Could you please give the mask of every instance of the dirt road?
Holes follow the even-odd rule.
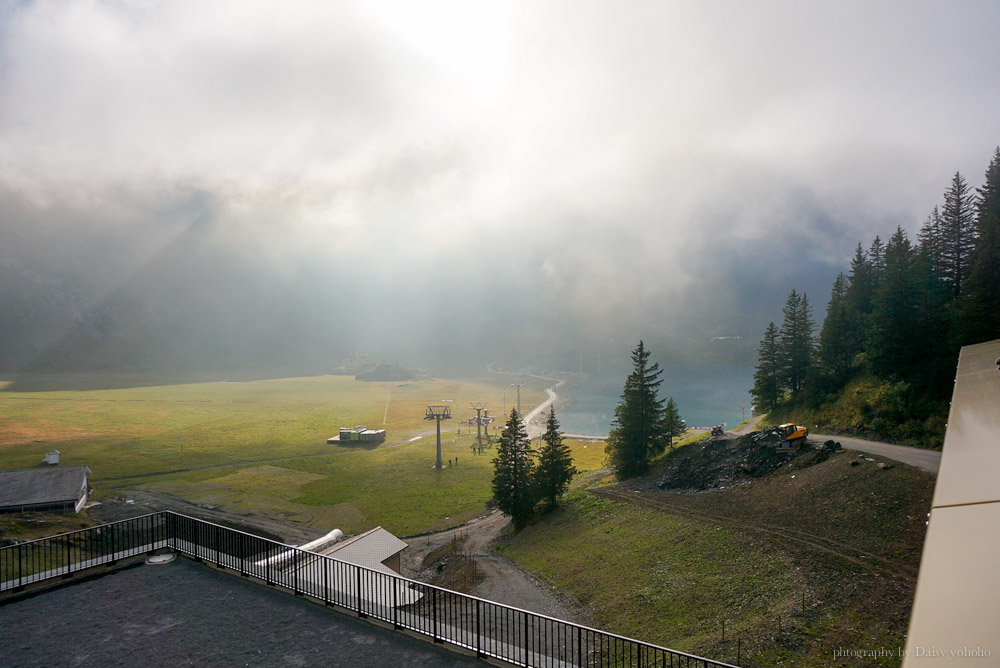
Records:
[[[592,624],[589,615],[582,606],[553,590],[522,571],[505,558],[492,552],[493,548],[502,541],[508,529],[510,520],[497,510],[459,527],[431,534],[404,538],[410,547],[402,554],[402,574],[407,577],[427,581],[434,573],[425,567],[424,560],[430,553],[454,539],[465,540],[460,550],[474,558],[477,570],[483,579],[466,593],[511,606],[587,625]]]
[[[933,474],[937,474],[940,466],[941,452],[937,451],[872,441],[853,437],[815,433],[810,433],[809,440],[821,442],[832,440],[840,442],[845,449],[860,451],[885,457],[895,460]],[[740,429],[733,432],[742,435],[758,429],[759,421],[765,416],[760,416],[750,421]]]
[[[810,434],[810,439],[819,441],[834,440],[840,442],[845,449],[861,451],[886,457],[909,465],[933,474],[938,474],[942,453],[937,451],[878,442],[858,438],[835,435]]]
[[[166,510],[199,518],[289,544],[298,545],[318,537],[319,533],[315,528],[300,526],[263,516],[235,514],[198,505],[176,496],[161,492],[138,490],[121,491],[117,499],[107,499],[87,510],[90,516],[102,522],[112,522]]]

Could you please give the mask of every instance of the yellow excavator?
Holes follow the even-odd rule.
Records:
[[[754,436],[754,443],[762,442],[767,444],[776,446],[776,449],[784,451],[797,451],[804,445],[808,435],[808,428],[794,423],[787,423],[764,430]]]

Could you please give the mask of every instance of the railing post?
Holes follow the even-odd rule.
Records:
[[[72,572],[72,558],[70,546],[71,546],[70,539],[67,535],[65,539],[66,561],[66,577],[70,576]]]
[[[323,591],[324,589],[323,597],[324,605],[329,606],[329,569],[331,562],[328,558],[324,557],[322,561],[323,567]]]
[[[23,559],[23,543],[19,543],[17,547],[18,547],[18,588],[23,587],[24,570]]]
[[[397,576],[391,576],[390,580],[393,590],[393,626],[396,631],[401,628],[399,624],[399,609],[398,596],[399,584]]]
[[[583,632],[582,627],[577,626],[577,650],[576,654],[577,658],[577,666],[584,666],[582,648],[583,650],[582,637]]]
[[[236,533],[236,558],[239,564],[239,572],[241,576],[246,576],[243,542],[243,533]]]
[[[299,554],[297,551],[295,554],[295,558],[292,563],[295,564],[293,571],[293,592],[296,596],[300,595],[299,584],[299,570],[306,564],[304,559],[298,560]]]
[[[433,630],[432,628],[433,636],[433,642],[439,642],[438,635],[438,625],[437,602],[437,588],[432,589],[432,608]]]
[[[476,599],[475,617],[476,619],[476,649],[477,657],[481,658],[485,656],[482,651],[482,639],[481,616],[481,600]]]
[[[361,567],[356,565],[354,566],[355,572],[355,578],[357,615],[362,618],[364,615],[361,609]]]
[[[528,658],[529,638],[528,615],[527,611],[523,612],[524,635],[524,639],[525,657],[524,662],[525,666],[530,665]]]

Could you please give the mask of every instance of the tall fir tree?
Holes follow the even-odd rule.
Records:
[[[536,494],[534,484],[534,471],[533,452],[524,424],[514,407],[499,441],[496,457],[493,461],[494,473],[492,484],[493,494],[498,508],[505,514],[511,517],[514,527],[518,531],[528,524],[533,514],[536,501]]]
[[[789,295],[783,308],[784,319],[779,335],[779,350],[783,365],[783,379],[795,399],[803,388],[812,363],[815,346],[813,335],[814,323],[811,309],[806,294],[799,295],[794,289]]]
[[[837,276],[832,288],[826,316],[819,337],[819,358],[822,369],[829,377],[834,386],[839,386],[846,382],[853,361],[860,349],[859,341],[854,334],[854,326],[849,315],[846,301],[849,283],[847,277],[842,273]]]
[[[915,382],[924,390],[940,377],[940,359],[947,359],[948,337],[948,312],[946,308],[949,287],[937,280],[926,256],[913,247],[905,232],[899,226],[886,246],[886,265],[882,283],[877,294],[867,345],[868,360],[872,371],[885,379]]]
[[[542,437],[543,444],[539,449],[537,466],[535,470],[535,477],[536,489],[539,498],[548,500],[550,507],[555,507],[558,497],[563,493],[576,472],[569,447],[564,444],[553,408],[550,409],[545,432]]]
[[[758,351],[758,362],[754,376],[754,385],[750,393],[758,412],[767,413],[774,410],[782,396],[784,387],[782,380],[782,365],[778,340],[779,333],[775,323],[771,322],[766,329]]]
[[[874,288],[877,290],[882,273],[885,268],[885,258],[886,246],[877,234],[869,248],[867,255],[868,262],[871,268]]]
[[[667,401],[664,408],[664,423],[668,446],[672,447],[674,439],[682,437],[687,431],[686,423],[682,418],[678,406],[672,397],[668,397]]]
[[[851,264],[847,288],[844,299],[844,303],[850,327],[846,333],[849,340],[845,345],[858,352],[862,352],[865,339],[865,330],[874,305],[876,286],[876,272],[859,242]]]
[[[650,354],[641,340],[632,353],[633,370],[626,380],[621,400],[615,410],[615,415],[605,447],[610,463],[618,478],[628,478],[642,473],[648,468],[651,455],[663,450],[666,440],[663,415],[664,405],[657,395],[658,389],[662,382],[659,378],[662,372],[657,363],[649,364]]]
[[[945,201],[941,214],[939,239],[943,277],[951,286],[953,295],[957,297],[962,292],[962,285],[969,270],[970,258],[975,245],[976,229],[975,194],[960,173],[956,171],[949,189],[944,193]]]
[[[918,240],[921,251],[927,256],[935,273],[939,276],[945,276],[945,266],[943,254],[942,223],[941,215],[936,205],[918,233]]]
[[[978,191],[979,196],[976,221],[978,237],[970,259],[969,272],[963,287],[963,295],[959,311],[959,331],[961,343],[967,345],[1000,338],[1000,147],[997,147],[986,173],[984,185]]]

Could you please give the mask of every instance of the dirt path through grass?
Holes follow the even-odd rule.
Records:
[[[121,497],[106,500],[88,510],[89,515],[103,524],[165,510],[192,516],[289,544],[301,544],[317,538],[321,533],[314,528],[296,525],[266,516],[238,514],[205,507],[168,493],[148,490],[129,490],[120,492]]]
[[[455,540],[462,554],[474,559],[478,576],[477,581],[466,593],[515,607],[587,625],[592,624],[587,610],[574,601],[548,587],[518,568],[507,559],[494,553],[493,548],[506,536],[509,529],[509,519],[497,510],[458,527],[430,534],[403,538],[410,546],[402,555],[402,575],[423,581],[431,581],[436,573],[436,566],[424,563],[429,554]]]

